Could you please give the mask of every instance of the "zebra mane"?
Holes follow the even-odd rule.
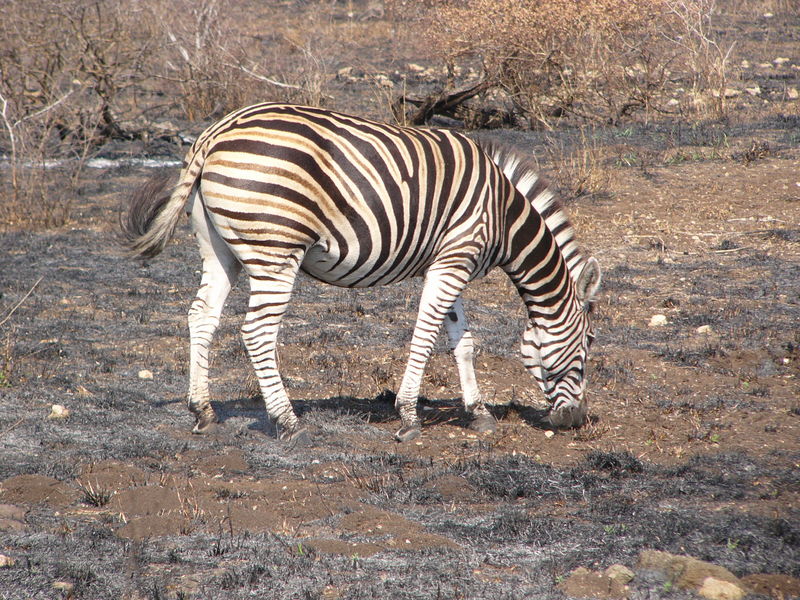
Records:
[[[549,230],[555,239],[567,264],[571,277],[576,281],[586,259],[576,240],[574,229],[563,205],[552,188],[538,174],[532,161],[519,155],[517,151],[510,146],[491,140],[482,139],[477,142],[519,192],[530,201],[536,211],[540,214]]]

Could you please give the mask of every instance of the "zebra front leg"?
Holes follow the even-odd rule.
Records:
[[[453,353],[458,370],[465,410],[471,417],[470,428],[479,433],[493,433],[496,429],[496,421],[485,406],[476,381],[473,362],[474,348],[473,339],[464,312],[462,299],[460,295],[455,301],[452,308],[444,320],[449,342],[450,348]]]
[[[210,224],[196,194],[191,217],[193,231],[198,241],[200,253],[203,260],[203,270],[200,287],[188,313],[188,322],[190,333],[190,382],[187,402],[189,410],[195,416],[195,425],[191,432],[199,434],[206,433],[212,429],[217,421],[215,413],[210,403],[208,372],[210,346],[215,332],[218,326],[225,301],[241,269],[239,263]]]
[[[304,445],[309,442],[308,432],[302,426],[289,401],[278,369],[277,358],[277,336],[281,320],[290,298],[299,262],[291,259],[291,266],[287,266],[283,271],[272,274],[259,274],[250,278],[251,292],[248,312],[242,330],[243,339],[258,379],[260,389],[268,416],[276,423],[281,440]]]
[[[460,270],[455,270],[451,267],[446,272],[443,267],[438,269],[430,269],[426,275],[419,307],[418,315],[410,347],[408,362],[397,395],[395,406],[401,417],[402,425],[394,437],[399,441],[409,441],[419,436],[421,432],[419,420],[417,416],[417,403],[422,379],[426,365],[445,315],[450,310],[466,284],[469,277]]]

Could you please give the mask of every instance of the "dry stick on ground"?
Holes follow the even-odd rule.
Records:
[[[44,277],[40,277],[33,285],[27,293],[23,297],[9,312],[0,322],[0,326],[4,325],[11,317],[14,313],[24,302],[31,294]]]
[[[422,125],[435,114],[440,114],[451,117],[455,116],[455,109],[464,102],[495,85],[488,80],[484,80],[466,89],[447,94],[443,91],[429,96],[421,100],[410,98],[404,95],[397,98],[392,105],[392,111],[397,122],[406,122],[411,125]],[[404,107],[409,104],[416,106],[417,110],[406,120]]]

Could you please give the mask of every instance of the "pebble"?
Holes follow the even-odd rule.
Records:
[[[615,564],[608,567],[605,571],[605,576],[612,580],[618,581],[624,586],[634,579],[635,575],[633,571],[627,567],[621,564]]]
[[[649,322],[649,327],[659,327],[667,325],[667,317],[662,314],[657,314],[652,316]]]
[[[60,591],[67,596],[71,596],[73,592],[74,588],[74,584],[64,581],[56,581],[51,585],[52,589]]]
[[[14,566],[15,562],[15,560],[11,557],[1,554],[0,555],[0,568],[5,568]]]
[[[55,420],[65,419],[69,417],[70,413],[69,409],[62,405],[58,404],[52,404],[50,414],[48,415],[48,419]]]
[[[143,369],[138,372],[138,375],[139,379],[146,380],[152,380],[153,378],[153,372],[147,369]]]
[[[551,430],[547,430],[544,434],[546,438],[553,438],[555,434],[555,432]]]
[[[713,333],[713,331],[710,325],[701,325],[703,326],[699,326],[696,330],[697,333],[703,335],[709,335]]]

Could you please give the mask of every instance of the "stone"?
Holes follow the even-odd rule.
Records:
[[[154,377],[152,371],[151,371],[147,369],[143,369],[138,372],[138,375],[139,379],[146,380],[152,380]]]
[[[74,590],[74,584],[64,581],[56,581],[51,585],[52,589],[56,590],[61,592],[64,596],[71,597]]]
[[[0,555],[0,568],[4,568],[13,567],[16,561],[11,557],[1,554]]]
[[[705,580],[710,577],[715,579],[733,584],[741,588],[742,584],[736,576],[723,567],[688,556],[671,554],[666,552],[651,550],[645,550],[640,553],[638,565],[639,569],[647,569],[663,573],[669,581],[681,588],[698,591],[702,588]]]
[[[649,322],[649,327],[659,327],[664,326],[668,323],[666,315],[661,314],[657,314],[652,316]]]
[[[635,575],[633,571],[624,565],[619,564],[615,564],[608,567],[605,571],[606,577],[619,582],[624,585],[625,585],[634,579]]]
[[[711,325],[701,325],[703,326],[699,326],[696,330],[697,333],[703,335],[709,335],[714,332],[710,326]]]
[[[700,595],[711,600],[741,600],[745,594],[744,590],[739,586],[730,582],[717,579],[713,577],[706,577],[703,583],[699,590]]]
[[[71,414],[68,408],[60,404],[54,404],[51,406],[51,410],[48,416],[48,419],[53,420],[58,420],[67,419]]]

